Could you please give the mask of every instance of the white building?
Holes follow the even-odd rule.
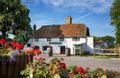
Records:
[[[53,53],[64,54],[65,54],[65,48],[70,48],[71,54],[75,54],[76,51],[86,51],[92,53],[93,51],[93,37],[91,37],[89,33],[89,29],[83,24],[72,24],[72,20],[71,16],[68,16],[66,20],[67,21],[66,24],[62,25],[52,25],[42,26],[40,29],[36,30],[36,31],[30,40],[29,43],[36,45],[38,45],[43,52],[45,52],[45,51],[49,45],[50,46],[53,48]]]

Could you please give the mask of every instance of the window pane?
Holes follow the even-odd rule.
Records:
[[[80,38],[78,37],[73,37],[73,41],[80,41]]]
[[[47,38],[47,41],[51,41],[51,38]]]
[[[64,38],[62,37],[59,38],[60,41],[64,41]]]

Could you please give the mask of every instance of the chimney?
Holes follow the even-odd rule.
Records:
[[[71,16],[67,16],[66,20],[66,24],[72,24],[72,20]]]

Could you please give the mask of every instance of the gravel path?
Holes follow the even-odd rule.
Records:
[[[94,70],[95,69],[99,67],[100,68],[102,68],[110,70],[119,71],[120,73],[120,59],[111,59],[101,58],[87,57],[73,56],[67,57],[64,55],[55,55],[52,57],[48,57],[44,55],[41,55],[41,57],[45,57],[47,62],[49,62],[51,59],[56,58],[64,58],[64,60],[68,67],[70,65],[75,65],[80,66],[85,68],[88,67]]]

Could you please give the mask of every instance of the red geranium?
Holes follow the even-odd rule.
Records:
[[[61,62],[60,64],[62,67],[62,69],[66,69],[66,67],[67,67],[65,63]]]
[[[5,44],[7,41],[5,39],[1,39],[0,42],[1,44]]]
[[[23,45],[18,43],[14,41],[12,41],[11,45],[12,43],[12,48],[14,49],[21,50],[25,47]]]
[[[12,43],[12,48],[15,49],[16,47],[16,43],[17,42],[13,41],[12,41],[11,45]]]
[[[17,43],[16,43],[16,49],[21,50],[25,47],[21,44]]]
[[[76,72],[81,73],[79,74],[83,75],[85,74],[85,70],[81,67],[77,67],[76,70]]]

